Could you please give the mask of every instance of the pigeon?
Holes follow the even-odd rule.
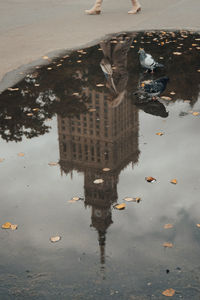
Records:
[[[155,100],[156,100],[156,97],[160,96],[161,92],[162,94],[166,88],[169,78],[168,79],[167,75],[156,80],[147,80],[142,82],[138,90],[135,94],[136,95],[138,95],[139,94],[141,99],[143,99],[149,97]]]
[[[153,72],[153,70],[159,67],[164,67],[164,65],[157,62],[156,62],[152,56],[144,51],[144,49],[140,49],[138,53],[139,53],[139,58],[141,66],[149,71]]]

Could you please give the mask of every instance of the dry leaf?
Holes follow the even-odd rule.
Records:
[[[52,67],[48,67],[47,70],[52,70]]]
[[[4,161],[6,159],[0,158],[0,163]]]
[[[161,136],[165,134],[161,132],[157,132],[159,133],[156,133],[156,135]]]
[[[139,197],[134,198],[130,197],[127,197],[123,199],[128,202],[135,202],[139,203],[141,200],[141,198]]]
[[[57,242],[61,240],[61,237],[59,236],[54,236],[56,237],[52,237],[51,236],[50,241],[53,243]]]
[[[172,179],[170,182],[173,184],[177,184],[177,179]]]
[[[126,205],[127,204],[123,203],[121,204],[117,204],[113,207],[118,210],[122,210],[125,209]]]
[[[173,246],[173,244],[168,242],[164,242],[166,243],[163,243],[163,247],[170,248],[174,247]]]
[[[106,172],[110,171],[110,168],[104,168],[102,169],[105,173]]]
[[[156,181],[156,179],[150,176],[149,177],[145,177],[145,180],[148,182],[152,182],[152,183]]]
[[[56,162],[51,162],[47,164],[50,166],[57,166],[59,164]]]
[[[33,116],[33,113],[27,113],[27,116]]]
[[[62,66],[62,64],[57,64],[57,68],[58,67]]]
[[[95,184],[100,184],[104,182],[104,180],[102,179],[97,179],[92,182]]]
[[[9,88],[6,90],[13,91],[18,91],[20,89],[18,88]]]
[[[42,57],[44,60],[48,60],[50,58],[48,56],[44,56]]]
[[[195,116],[199,116],[200,114],[199,112],[193,112],[192,114]]]
[[[168,289],[162,292],[163,295],[169,297],[170,297],[174,296],[175,292],[175,290],[171,288],[169,289]]]
[[[31,110],[35,111],[39,111],[39,108],[34,108]]]
[[[39,84],[34,84],[35,87],[39,87],[41,85]]]
[[[91,112],[95,112],[97,110],[95,108],[91,108],[87,111]]]
[[[5,222],[7,223],[4,223],[1,227],[4,229],[10,229],[12,224],[9,222]]]
[[[78,197],[74,197],[67,202],[72,203],[79,201],[80,200],[85,200],[82,198]]]
[[[173,99],[172,98],[167,96],[162,96],[161,99],[169,101]]]
[[[81,95],[77,92],[75,92],[71,95],[76,96],[78,96]]]
[[[169,229],[173,228],[173,225],[171,224],[165,224],[164,227],[164,229]]]
[[[19,158],[20,157],[22,157],[26,154],[22,153],[18,153]]]
[[[173,91],[169,93],[172,95],[174,95],[177,94]]]
[[[82,61],[83,60],[78,60],[77,63],[81,63]]]
[[[182,53],[180,52],[173,52],[174,55],[182,55]]]
[[[17,224],[11,224],[10,230],[11,228],[11,230],[15,230],[19,227],[18,226]]]
[[[200,228],[200,224],[196,224],[197,227]]]
[[[97,87],[103,87],[105,85],[103,84],[99,83],[101,84],[96,84]]]

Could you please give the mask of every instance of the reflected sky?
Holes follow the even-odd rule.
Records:
[[[199,147],[199,116],[194,116],[191,112],[200,112],[199,87],[199,35],[187,32],[168,33],[162,32],[120,34],[103,41],[91,48],[82,49],[50,62],[48,66],[37,68],[14,87],[3,92],[0,96],[0,158],[5,159],[0,165],[1,181],[0,219],[2,224],[8,221],[19,225],[18,231],[0,230],[1,245],[0,252],[0,299],[112,299],[163,299],[162,291],[173,287],[176,291],[173,299],[199,299],[199,230],[195,225],[200,222],[199,216],[200,210],[198,201],[200,188],[198,159]],[[166,75],[170,78],[167,88],[157,101],[140,99],[133,93],[140,87],[141,81],[156,79]],[[154,74],[145,73],[139,63],[137,52],[141,47],[165,65],[164,69],[156,70]],[[112,208],[114,204],[123,202],[124,197],[141,197],[141,203],[127,203],[126,210],[118,211]],[[50,243],[49,238],[59,234],[62,240],[55,244]],[[158,180],[152,184],[145,181],[145,176],[153,176]],[[67,202],[75,195],[84,199],[73,203]],[[166,249],[161,245],[165,242],[173,243],[173,249]],[[95,185],[94,179],[104,179],[103,184]],[[175,226],[171,229],[162,228],[167,222]],[[177,186],[169,183],[174,177],[178,180]],[[58,162],[57,166],[50,166],[49,162]],[[163,132],[164,136],[157,136],[156,132]],[[24,157],[17,156],[21,152],[25,153]],[[106,173],[102,168],[110,168]]]

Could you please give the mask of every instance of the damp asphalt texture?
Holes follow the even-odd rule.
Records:
[[[199,262],[200,232],[199,226],[199,147],[200,100],[199,96],[200,70],[199,66],[200,50],[200,36],[192,31],[131,32],[115,35],[91,47],[65,53],[57,59],[48,59],[48,65],[37,66],[16,84],[0,94],[0,163],[1,185],[0,218],[2,225],[8,222],[19,225],[17,230],[0,229],[0,299],[8,300],[79,299],[138,299],[165,299],[163,292],[170,289],[174,299],[199,300],[200,267]],[[155,101],[149,93],[136,95],[135,91],[142,90],[144,84],[165,76],[170,77],[166,88]],[[142,47],[165,67],[156,69],[154,74],[144,72],[139,62],[138,51]],[[117,204],[127,204],[124,210],[114,209]],[[57,243],[51,243],[50,237],[62,237]],[[151,184],[145,180],[146,176],[155,178]],[[125,201],[126,197],[134,199],[130,202]],[[176,179],[176,185],[170,182]]]

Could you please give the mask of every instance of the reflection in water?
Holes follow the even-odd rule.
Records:
[[[49,132],[50,127],[46,121],[57,115],[61,173],[72,176],[74,170],[84,175],[84,206],[91,209],[91,226],[96,230],[100,256],[100,263],[103,271],[106,263],[106,235],[108,230],[113,222],[112,207],[118,200],[118,185],[120,172],[130,164],[135,165],[139,160],[139,127],[144,125],[139,118],[139,109],[154,116],[168,118],[168,103],[163,101],[140,101],[133,95],[141,79],[141,68],[137,53],[142,44],[155,57],[162,57],[166,69],[157,70],[154,75],[145,74],[142,80],[154,79],[169,75],[170,81],[164,93],[172,98],[171,103],[176,101],[189,100],[192,107],[197,100],[199,91],[199,81],[196,66],[199,55],[198,49],[190,47],[197,35],[178,33],[153,33],[125,34],[121,34],[101,42],[100,45],[77,51],[51,62],[49,66],[40,67],[30,74],[13,89],[9,89],[0,95],[0,136],[6,141],[22,141],[24,136],[28,139],[34,138]],[[181,48],[182,54],[178,56],[172,54],[177,46]],[[102,184],[95,185],[93,181],[100,178],[104,180]],[[187,74],[181,71],[184,65],[188,66]],[[123,231],[130,235],[128,225]],[[147,242],[141,239],[145,246]],[[112,270],[112,277],[116,276]],[[109,168],[107,172],[102,169]],[[178,41],[182,46],[177,45]]]

